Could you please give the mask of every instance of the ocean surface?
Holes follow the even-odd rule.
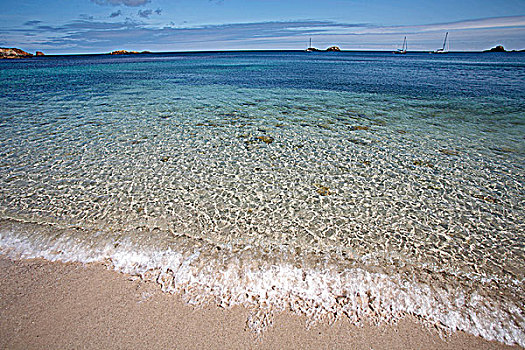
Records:
[[[448,331],[460,330],[489,339],[525,347],[525,54],[450,53],[446,55],[349,52],[221,52],[174,54],[63,56],[0,61],[0,252],[15,257],[84,262],[101,261],[116,269],[158,282],[164,291],[181,293],[190,304],[214,303],[226,307],[242,303],[254,310],[247,324],[258,332],[268,326],[274,313],[287,308],[308,315],[311,320],[348,318],[353,322],[393,322],[410,313],[424,323]]]

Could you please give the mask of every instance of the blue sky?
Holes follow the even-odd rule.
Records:
[[[451,50],[460,51],[483,50],[502,43],[507,49],[525,49],[525,0],[398,0],[394,1],[376,0],[136,0],[0,0],[0,47],[17,47],[32,52],[39,50],[49,54],[74,53],[102,53],[118,49],[164,51],[244,50],[259,49],[305,49],[311,36],[315,47],[323,48],[336,44],[346,50],[392,50],[402,45],[403,37],[407,36],[409,50],[431,50],[441,47],[445,32],[449,32]]]

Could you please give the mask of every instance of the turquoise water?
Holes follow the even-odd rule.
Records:
[[[286,308],[305,313],[313,318],[348,317],[355,323],[396,320],[406,314],[416,314],[424,322],[452,330],[462,330],[491,339],[525,345],[524,269],[525,147],[525,56],[521,54],[411,54],[401,57],[385,53],[222,52],[214,53],[52,57],[0,62],[0,247],[7,255],[81,261],[104,261],[116,269],[157,281],[165,291],[183,293],[191,303],[214,302],[224,305],[244,304],[268,314]],[[268,317],[249,321],[255,330],[265,328]]]

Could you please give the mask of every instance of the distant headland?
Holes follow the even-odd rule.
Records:
[[[0,59],[14,59],[19,58],[30,57],[35,56],[32,54],[17,48],[0,48]],[[44,53],[40,51],[36,51],[36,56],[44,56]]]

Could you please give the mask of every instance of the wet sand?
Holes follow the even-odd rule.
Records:
[[[358,328],[344,319],[331,324],[323,322],[307,327],[307,318],[288,312],[275,315],[272,326],[259,337],[246,326],[251,310],[241,307],[225,309],[214,306],[198,308],[185,304],[180,296],[163,293],[155,283],[134,280],[128,275],[108,270],[103,264],[89,264],[49,262],[41,259],[27,260],[12,260],[0,256],[0,349],[156,349],[160,348],[181,349],[377,349],[520,349],[459,332],[442,339],[437,330],[428,328],[408,317],[396,325],[366,325]]]

